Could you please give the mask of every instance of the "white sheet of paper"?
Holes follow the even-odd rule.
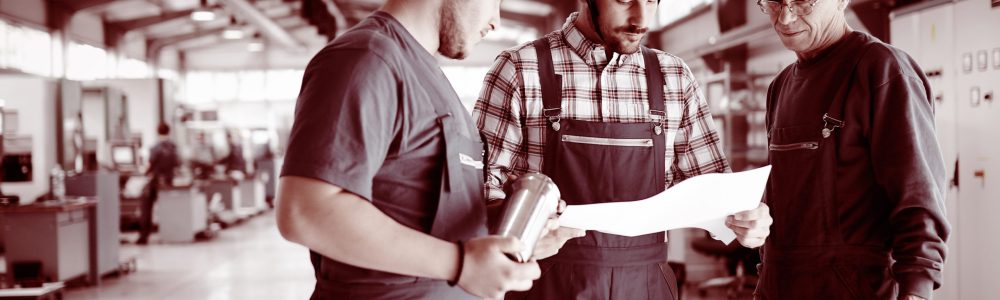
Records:
[[[709,231],[713,238],[728,244],[736,238],[735,233],[725,225],[725,219],[728,215],[756,208],[761,201],[771,166],[766,166],[758,169],[735,173],[716,173],[702,175],[690,178],[653,197],[636,201],[567,206],[559,218],[560,226],[599,231],[606,233],[627,236],[636,236],[680,228],[700,228]]]

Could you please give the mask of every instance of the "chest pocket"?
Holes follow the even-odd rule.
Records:
[[[774,128],[770,134],[768,149],[770,163],[777,168],[784,167],[793,168],[787,171],[795,172],[796,169],[801,170],[801,168],[815,168],[820,167],[821,157],[821,148],[824,144],[824,140],[830,140],[822,138],[820,125],[800,125],[796,126]],[[772,172],[779,172],[780,175],[782,170],[773,170]]]
[[[812,153],[819,149],[822,137],[821,134],[821,126],[815,125],[800,125],[798,126],[782,127],[773,129],[770,134],[769,143],[769,152],[773,155],[780,155],[784,152],[803,151],[813,150]]]

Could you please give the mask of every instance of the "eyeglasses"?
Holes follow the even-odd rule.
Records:
[[[787,7],[789,13],[799,16],[804,16],[810,14],[813,10],[813,8],[818,0],[810,0],[802,1],[798,0],[789,2],[788,4],[778,1],[762,0],[758,0],[757,3],[763,13],[769,15],[778,15],[783,11],[783,7]]]

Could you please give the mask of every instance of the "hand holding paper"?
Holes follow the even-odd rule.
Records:
[[[657,195],[644,200],[583,205],[569,205],[559,219],[561,226],[576,228],[626,236],[636,236],[680,228],[701,228],[709,231],[714,238],[728,244],[736,238],[736,234],[726,225],[726,217],[736,213],[755,209],[759,206],[771,167],[767,166],[758,169],[736,173],[725,174],[721,173],[700,175],[686,180]]]

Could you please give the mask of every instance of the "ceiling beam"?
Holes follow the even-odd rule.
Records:
[[[198,45],[186,47],[178,46],[179,50],[184,53],[189,53],[208,49],[221,46],[245,41],[245,39],[239,39],[237,40],[222,40],[216,43],[211,44],[207,45]],[[282,28],[289,31],[293,31],[311,26],[307,24],[298,24]]]
[[[222,0],[226,7],[231,9],[235,13],[239,15],[250,24],[258,28],[261,33],[272,41],[283,47],[291,49],[300,49],[304,47],[301,43],[293,38],[290,33],[282,28],[271,19],[265,15],[259,10],[245,0]]]
[[[111,22],[104,22],[104,33],[106,46],[111,47],[117,47],[124,35],[131,31],[138,30],[165,22],[183,18],[187,18],[197,9],[189,9],[185,10],[172,11],[150,16],[133,19],[115,21]],[[218,4],[208,7],[214,10],[222,7]]]
[[[168,46],[185,41],[206,36],[220,34],[225,30],[227,26],[223,26],[221,27],[206,29],[202,29],[189,33],[182,34],[156,39],[147,39],[147,57],[150,59],[155,61],[162,49]]]
[[[48,0],[48,4],[54,4],[62,6],[69,9],[74,12],[97,7],[105,5],[110,4],[118,0]]]
[[[56,31],[64,31],[71,18],[79,11],[113,3],[116,0],[45,0],[47,22],[46,26],[50,29]]]
[[[201,28],[193,32],[153,39],[147,39],[147,56],[152,59],[155,59],[159,54],[163,48],[186,41],[211,35],[216,35],[220,34],[230,26],[226,25],[212,28]],[[278,27],[287,32],[310,26],[308,24],[302,23]],[[288,48],[292,50],[300,50],[305,49],[305,46],[294,48]],[[295,12],[289,15],[277,17],[278,18],[284,18],[295,15]]]
[[[120,28],[127,31],[136,30],[173,20],[183,18],[188,18],[196,9],[188,9],[184,10],[172,11],[146,17],[108,22],[106,24]],[[216,4],[207,8],[213,10],[221,8],[221,5]]]

